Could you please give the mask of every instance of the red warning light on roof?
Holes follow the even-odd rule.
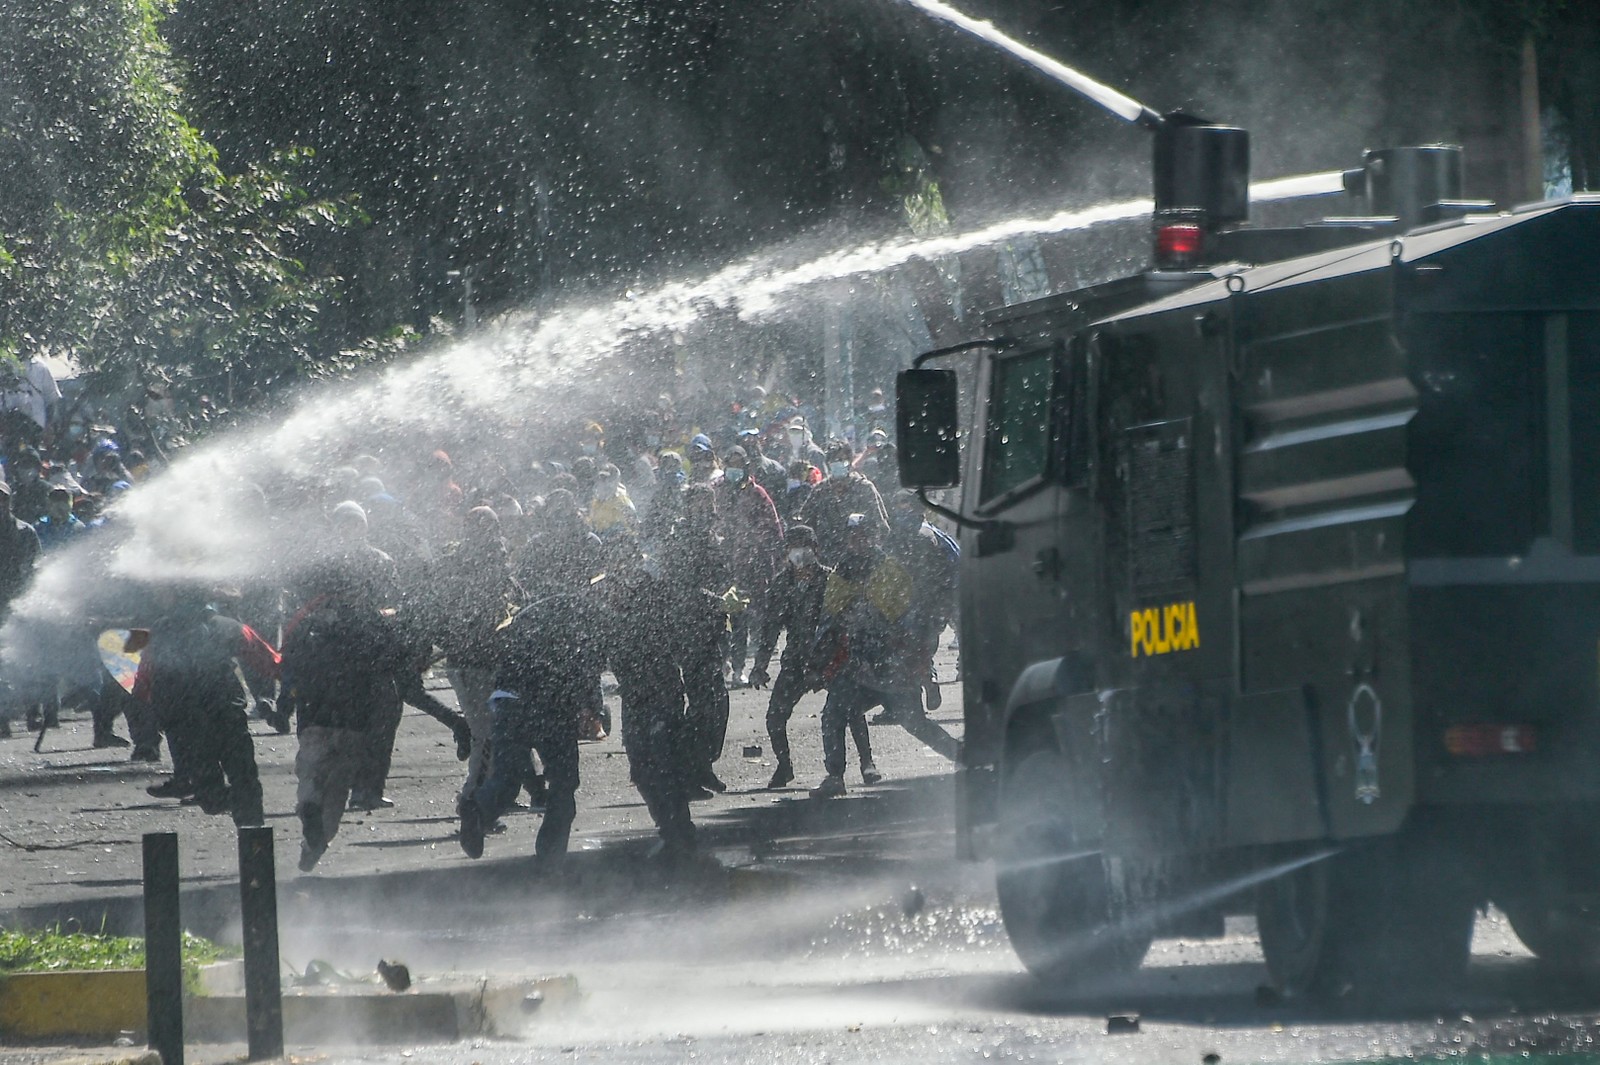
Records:
[[[1199,260],[1204,247],[1204,232],[1202,226],[1191,223],[1160,224],[1156,231],[1156,259],[1159,267],[1181,267],[1193,265]]]

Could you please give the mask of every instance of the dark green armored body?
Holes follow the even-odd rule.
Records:
[[[993,314],[988,325],[1005,340],[981,358],[963,462],[961,619],[967,727],[960,790],[962,848],[998,860],[1003,913],[1020,955],[1038,973],[1062,977],[1138,961],[1153,934],[1218,930],[1225,912],[1255,912],[1272,975],[1288,990],[1446,976],[1466,964],[1475,909],[1494,901],[1536,953],[1563,966],[1600,962],[1600,700],[1600,199],[1576,199],[1395,234],[1256,266],[1145,275]],[[948,405],[924,402],[936,370],[915,369],[902,382],[902,447],[911,483],[941,484],[926,461],[952,438]]]

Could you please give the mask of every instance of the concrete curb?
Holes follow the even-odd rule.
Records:
[[[293,1044],[337,1043],[381,1045],[420,1042],[449,1042],[476,1036],[517,1037],[548,1015],[573,1007],[581,997],[577,980],[568,974],[532,978],[460,977],[423,980],[409,992],[395,993],[367,984],[283,989],[285,1040]],[[147,1019],[144,970],[93,971],[15,974],[0,981],[0,1037],[7,1043],[77,1039],[114,1039],[126,1032],[144,1033]],[[246,1038],[246,1003],[242,993],[223,993],[184,997],[185,1043],[243,1043]],[[159,1065],[159,1055],[130,1052],[114,1060],[134,1065]],[[112,1065],[104,1059],[87,1057],[84,1061]]]
[[[155,1050],[146,1050],[138,1051],[126,1050],[110,1052],[104,1055],[75,1054],[50,1060],[46,1065],[162,1065],[161,1055]]]
[[[139,970],[66,971],[12,974],[0,979],[0,1031],[7,1041],[105,1037],[112,1040],[125,1031],[143,1031],[147,1021],[145,971]]]
[[[284,1033],[287,1044],[351,1044],[384,1045],[454,1041],[477,1036],[517,1037],[548,1015],[572,1007],[581,997],[576,979],[568,974],[524,979],[478,978],[443,978],[435,983],[424,980],[408,992],[392,993],[364,985],[337,985],[313,988],[285,987],[283,998]],[[246,1003],[242,994],[193,996],[185,999],[185,1041],[195,1043],[238,1043],[246,1038]]]

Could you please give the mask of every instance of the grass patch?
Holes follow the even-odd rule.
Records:
[[[34,931],[0,929],[0,978],[12,973],[143,968],[145,963],[144,942],[142,938],[64,931],[58,927]],[[220,945],[184,931],[182,947],[186,983],[196,986],[200,967],[221,959],[238,956],[238,951]]]

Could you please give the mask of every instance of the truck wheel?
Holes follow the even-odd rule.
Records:
[[[1115,904],[1106,860],[1098,849],[1099,843],[1075,823],[1067,760],[1054,750],[1034,750],[1008,769],[1002,785],[997,864],[997,888],[1002,918],[1016,953],[1032,974],[1050,984],[1068,983],[1085,975],[1132,971],[1138,967],[1150,945],[1150,936],[1128,927],[1123,907]]]
[[[1517,935],[1544,965],[1561,973],[1578,974],[1593,973],[1600,969],[1600,913],[1574,902],[1545,900],[1531,894],[1525,898],[1496,899]]]
[[[1373,996],[1431,988],[1448,988],[1460,980],[1468,964],[1475,913],[1473,902],[1454,878],[1439,878],[1439,867],[1417,857],[1418,846],[1388,840],[1364,845],[1306,864],[1266,883],[1258,892],[1258,928],[1264,956],[1275,986],[1285,994],[1360,995]]]
[[[1328,861],[1317,861],[1263,883],[1257,890],[1257,921],[1260,944],[1273,985],[1286,997],[1303,995],[1316,989],[1325,966],[1331,920]]]

